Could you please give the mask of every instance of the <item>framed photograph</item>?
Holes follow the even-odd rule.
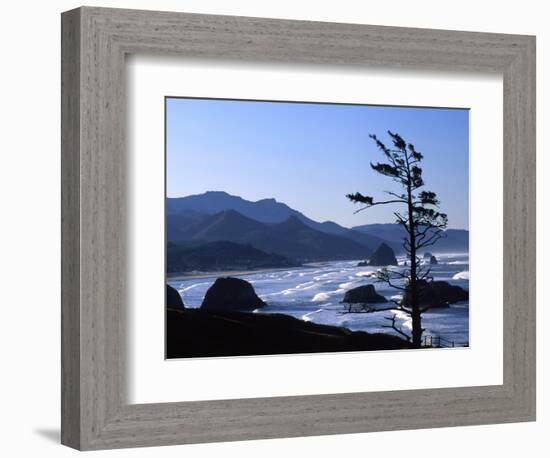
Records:
[[[535,420],[535,38],[526,36],[82,7],[62,14],[62,443],[83,450],[527,421]]]
[[[468,109],[438,108],[166,97],[166,271],[167,277],[166,358],[263,355],[267,354],[461,347],[469,347],[469,266]],[[413,142],[434,153],[421,153],[414,144],[404,139],[405,134],[417,136]],[[356,192],[365,187],[382,199]],[[437,193],[426,188],[431,177]],[[367,134],[368,130],[384,135]],[[389,125],[395,132],[384,130]]]

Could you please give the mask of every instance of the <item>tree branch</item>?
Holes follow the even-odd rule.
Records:
[[[406,201],[398,200],[390,200],[388,201],[372,202],[359,209],[353,212],[356,214],[366,209],[379,205],[383,205],[395,203],[406,203]]]
[[[411,339],[411,338],[408,334],[403,331],[400,327],[397,327],[395,322],[396,320],[396,315],[394,314],[390,317],[385,317],[383,318],[389,321],[390,321],[390,325],[386,326],[382,325],[383,328],[388,328],[392,329],[399,334],[405,338],[409,343]]]

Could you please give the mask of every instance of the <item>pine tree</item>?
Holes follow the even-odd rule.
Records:
[[[420,189],[424,187],[421,164],[424,156],[415,149],[414,145],[405,141],[399,134],[388,131],[393,144],[393,148],[387,146],[374,135],[370,135],[385,158],[386,162],[370,164],[372,169],[389,178],[400,186],[400,192],[385,191],[391,197],[387,200],[377,201],[372,197],[357,192],[346,196],[350,201],[363,205],[355,213],[380,205],[396,205],[402,207],[403,211],[395,211],[396,222],[404,228],[406,234],[403,240],[403,246],[408,260],[406,269],[385,268],[378,272],[377,280],[403,292],[401,301],[394,301],[394,306],[384,309],[404,312],[411,317],[412,325],[411,335],[396,325],[396,314],[386,318],[390,323],[387,327],[391,328],[411,342],[413,347],[418,348],[422,345],[422,314],[428,310],[428,306],[422,307],[419,300],[421,291],[432,279],[429,266],[423,266],[418,256],[419,250],[432,245],[443,236],[443,231],[447,226],[447,214],[438,212],[439,202],[435,193]]]

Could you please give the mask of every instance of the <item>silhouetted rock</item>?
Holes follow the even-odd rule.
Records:
[[[360,261],[357,265],[357,267],[363,267],[368,266],[368,262],[366,261]]]
[[[170,358],[259,355],[351,351],[384,350],[410,348],[410,344],[396,336],[385,334],[372,334],[360,331],[353,332],[345,328],[318,324],[303,321],[287,315],[198,309],[186,309],[179,310],[168,309],[166,321],[166,358]]]
[[[429,252],[425,252],[423,255],[424,262],[425,261],[429,263],[429,264],[436,265],[438,264],[437,258],[431,253]]]
[[[368,260],[369,265],[378,266],[397,265],[397,261],[395,257],[395,253],[391,247],[384,243],[381,243],[377,248],[371,255]]]
[[[452,285],[444,281],[436,281],[428,282],[424,280],[418,280],[417,283],[419,291],[419,302],[421,306],[440,307],[447,307],[451,304],[463,301],[467,301],[469,298],[469,292],[458,286]],[[408,302],[409,292],[406,290],[405,297],[406,304]]]
[[[227,277],[222,277],[217,279],[213,285],[208,290],[203,301],[201,308],[215,310],[233,310],[250,311],[266,305],[256,294],[252,285],[248,282],[239,278]]]
[[[376,293],[374,285],[364,285],[349,290],[345,293],[344,298],[342,302],[347,303],[376,303],[387,302],[387,300],[382,296]]]
[[[170,286],[166,284],[166,307],[168,308],[181,309],[185,308],[182,300],[180,295],[177,290]]]

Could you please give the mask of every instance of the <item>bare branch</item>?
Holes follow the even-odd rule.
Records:
[[[376,308],[367,304],[360,303],[358,304],[352,303],[348,303],[347,311],[339,312],[339,314],[347,315],[348,314],[365,314],[381,312],[390,311],[401,311],[406,313],[410,313],[406,308],[402,307],[398,302],[391,301],[399,305],[394,306],[390,306],[381,308]],[[359,306],[359,310],[353,310],[353,305]]]
[[[390,204],[395,203],[407,203],[406,201],[399,199],[394,199],[396,200],[392,200],[375,202],[372,203],[371,206],[382,205]]]
[[[416,245],[417,249],[426,248],[424,247],[430,246],[436,243],[441,237],[440,233],[441,231],[437,232],[436,232],[431,236],[422,242]]]
[[[407,203],[407,196],[402,194],[401,195],[391,191],[385,190],[384,192],[387,194],[392,196],[400,200],[401,202],[406,203]]]
[[[399,327],[397,327],[396,322],[396,315],[394,314],[390,317],[385,317],[383,318],[389,321],[390,321],[390,325],[384,326],[386,325],[382,325],[383,328],[388,328],[392,329],[399,334],[405,338],[409,343],[411,339],[411,337]]]

